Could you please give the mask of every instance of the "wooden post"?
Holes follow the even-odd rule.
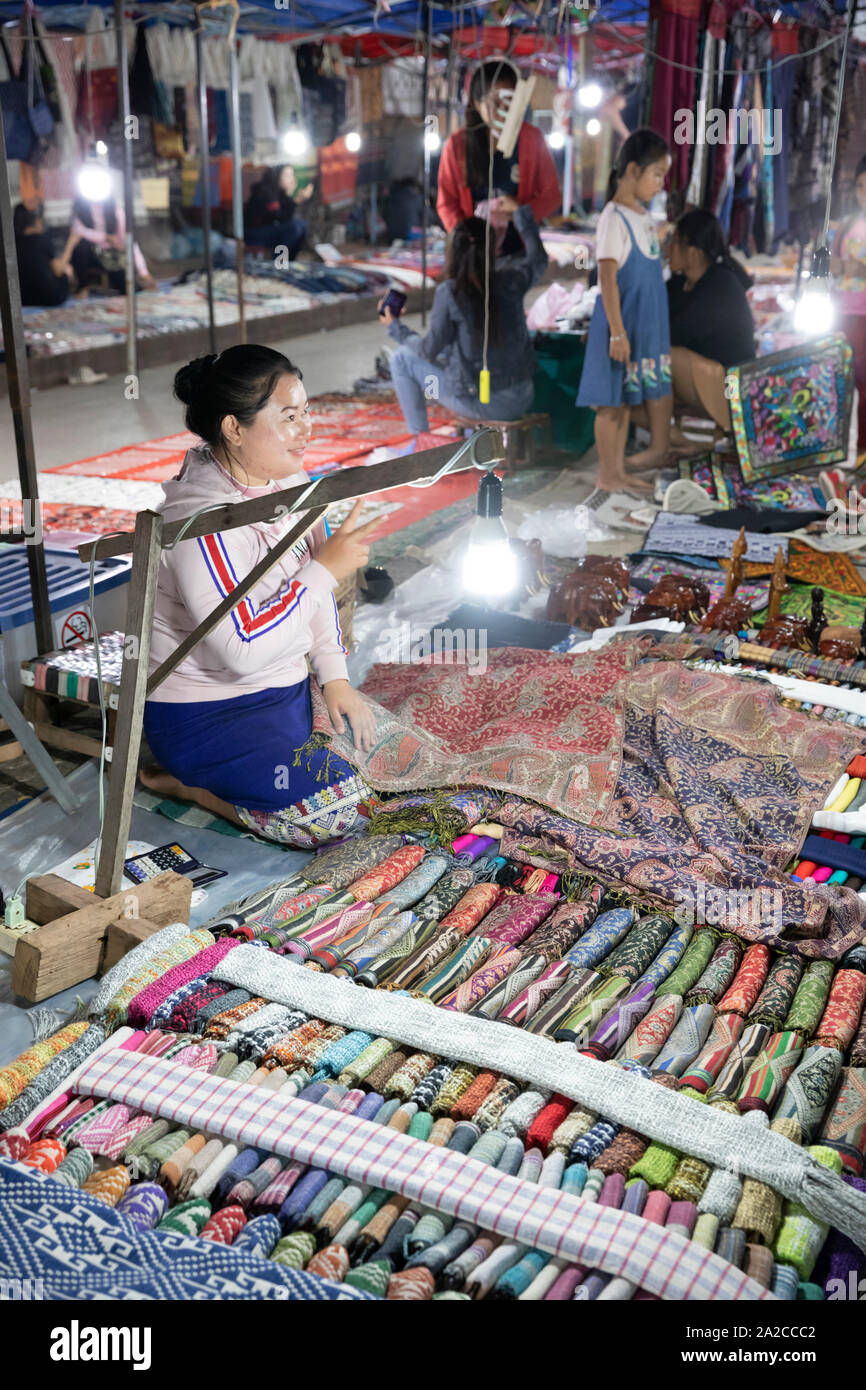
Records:
[[[96,880],[96,895],[106,898],[119,891],[128,840],[146,693],[147,675],[163,528],[163,517],[151,510],[138,513],[136,521],[127,624],[127,643],[130,649],[124,651],[117,720],[117,737],[114,745]]]

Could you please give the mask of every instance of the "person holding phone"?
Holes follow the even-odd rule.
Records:
[[[308,200],[312,193],[312,185],[308,185],[299,192],[297,176],[293,167],[288,165],[266,169],[260,180],[252,186],[249,199],[244,210],[244,237],[248,245],[273,249],[282,245],[287,246],[290,260],[294,260],[304,245],[308,229],[306,221],[298,213],[296,204]]]
[[[376,722],[367,701],[349,683],[334,589],[369,560],[368,533],[376,521],[360,524],[361,499],[339,530],[331,534],[323,519],[297,541],[163,681],[145,705],[144,732],[158,766],[142,772],[142,781],[155,791],[195,803],[269,839],[306,848],[356,831],[363,825],[371,792],[353,765],[325,749],[311,749],[312,701],[308,659],[336,732],[350,731],[356,749],[371,748]],[[196,510],[268,495],[308,481],[302,465],[313,424],[300,369],[281,353],[264,346],[240,345],[189,362],[175,377],[175,395],[185,406],[185,425],[202,440],[188,451],[179,475],[164,485],[163,514],[167,521],[190,517]],[[298,521],[298,516],[280,515],[273,519],[185,540],[161,553],[150,662],[151,675]]]
[[[495,148],[520,74],[508,59],[491,59],[478,66],[471,80],[464,129],[451,135],[443,147],[438,176],[437,212],[447,232],[452,232],[459,221],[475,214],[490,215],[498,229],[498,251],[499,255],[521,254],[520,225],[510,213],[511,205],[529,208],[537,225],[560,206],[561,194],[555,166],[541,131],[524,121],[512,155],[507,157]]]
[[[534,395],[534,358],[523,306],[524,294],[542,277],[548,262],[530,206],[519,207],[514,199],[502,200],[507,216],[516,223],[524,255],[496,259],[495,233],[489,222],[474,216],[459,221],[450,237],[447,256],[447,278],[435,289],[428,331],[423,338],[409,329],[390,308],[387,295],[379,305],[390,336],[401,345],[390,360],[393,383],[409,430],[415,437],[414,449],[431,447],[427,402],[433,400],[460,415],[479,420],[515,420],[530,410]],[[479,398],[479,376],[485,362],[485,338],[487,347],[486,364],[491,376],[490,402],[482,405]],[[435,444],[442,443],[441,437],[432,437]]]

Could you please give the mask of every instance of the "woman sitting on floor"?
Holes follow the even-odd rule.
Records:
[[[725,380],[728,369],[755,358],[754,324],[746,292],[752,281],[741,265],[729,255],[721,225],[713,213],[698,208],[683,215],[676,224],[670,244],[669,262],[672,274],[668,284],[671,342],[671,367],[674,401],[712,418],[727,434],[731,428],[730,410],[725,391]],[[675,430],[671,442],[682,445],[689,442]]]
[[[34,307],[54,307],[64,304],[77,287],[72,258],[78,239],[74,233],[70,233],[61,255],[56,255],[51,235],[45,229],[42,209],[29,209],[20,202],[14,209],[13,223],[22,305]]]
[[[342,733],[348,720],[356,748],[370,747],[375,723],[369,704],[349,684],[334,591],[338,583],[368,561],[367,533],[373,523],[358,525],[359,501],[342,527],[331,535],[323,520],[293,546],[159,685],[145,707],[144,732],[162,770],[144,773],[143,782],[157,792],[190,801],[270,839],[306,847],[355,831],[369,789],[350,764],[325,750],[306,751],[312,725],[308,655],[335,730]],[[307,482],[302,462],[313,424],[300,370],[282,354],[264,346],[241,345],[192,361],[175,375],[175,395],[186,405],[185,425],[204,441],[188,451],[179,475],[164,485],[163,515],[171,522],[218,504],[231,505]],[[299,520],[288,515],[184,541],[162,552],[153,629],[151,675]]]
[[[426,402],[433,400],[453,412],[476,421],[518,419],[530,409],[534,395],[534,359],[523,304],[524,294],[542,277],[548,262],[530,206],[519,207],[513,198],[499,199],[499,212],[514,219],[526,249],[525,254],[496,260],[493,228],[478,216],[458,222],[449,241],[446,280],[438,285],[434,295],[429,328],[423,339],[381,304],[379,309],[387,324],[389,335],[402,345],[390,360],[393,384],[409,430],[416,438],[416,447],[430,447],[430,441],[422,438],[429,428]],[[484,360],[485,336],[491,384],[489,404],[479,401],[479,378]]]

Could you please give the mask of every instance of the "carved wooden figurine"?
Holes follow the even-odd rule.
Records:
[[[741,528],[732,548],[731,564],[727,574],[723,599],[733,599],[743,578],[743,562],[747,549],[747,542],[745,532],[745,528]]]
[[[632,614],[632,622],[642,622],[662,617],[697,623],[709,607],[709,591],[702,581],[679,574],[667,574],[660,579],[635,608]]]
[[[573,571],[549,594],[546,611],[548,621],[566,622],[585,631],[591,631],[599,627],[612,625],[623,606],[618,596],[617,587],[613,580],[602,575],[588,575],[579,571]]]
[[[790,648],[809,651],[807,630],[808,626],[806,619],[781,615],[781,600],[788,587],[786,582],[785,573],[786,564],[784,554],[780,546],[776,553],[770,585],[768,608],[768,618],[760,632],[760,644],[777,650]]]
[[[811,616],[808,626],[808,637],[811,648],[814,653],[818,653],[821,634],[826,625],[826,618],[823,601],[824,597],[824,590],[820,587],[814,587],[811,596]]]

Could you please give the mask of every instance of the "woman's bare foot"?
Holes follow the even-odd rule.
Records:
[[[611,469],[607,470],[600,468],[596,481],[596,487],[612,492],[624,492],[642,496],[652,494],[653,486],[644,480],[630,475],[626,470]]]
[[[657,471],[663,467],[667,459],[667,450],[649,448],[628,456],[626,460],[627,466],[626,473],[633,472],[637,473],[644,472]]]
[[[204,809],[242,827],[243,823],[237,815],[234,806],[202,788],[189,788],[177,778],[154,765],[139,769],[139,778],[145,786],[160,795],[201,805]]]

